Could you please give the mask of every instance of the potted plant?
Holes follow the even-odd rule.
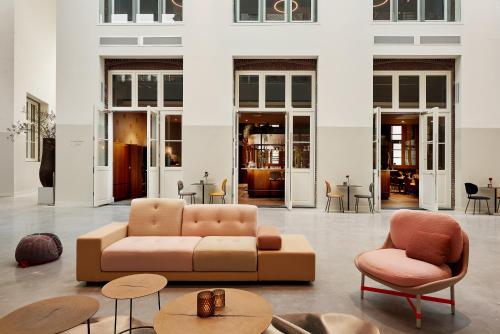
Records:
[[[40,181],[43,187],[54,187],[55,159],[55,154],[56,116],[53,111],[46,111],[42,110],[39,114],[39,122],[38,133],[42,141],[42,153],[39,174]],[[9,134],[8,139],[14,141],[17,135],[23,134],[27,134],[32,124],[25,120],[19,121],[6,129]]]

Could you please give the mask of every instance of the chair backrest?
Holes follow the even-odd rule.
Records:
[[[328,198],[328,194],[331,193],[332,189],[331,185],[329,181],[325,181],[326,189],[326,194]]]
[[[372,197],[374,196],[374,185],[372,182],[369,186],[369,191]]]
[[[227,182],[227,178],[223,180],[221,186],[221,188],[224,194],[226,194],[226,188]]]
[[[470,183],[465,183],[465,186],[466,192],[469,196],[472,195],[477,194],[479,190],[477,186],[477,185]]]
[[[464,243],[463,238],[463,234],[460,226],[456,220],[450,216],[445,214],[421,211],[401,210],[391,216],[390,227],[390,237],[395,247],[399,249],[406,249],[412,236],[419,231],[430,233],[438,233],[450,236],[451,245],[448,263],[457,263],[461,258]]]
[[[178,192],[179,196],[181,192],[184,188],[184,186],[183,181],[180,181],[180,179],[177,183]]]
[[[271,173],[270,171],[270,180],[275,181],[280,179],[281,177],[281,172],[276,171],[272,171]]]
[[[257,207],[250,205],[190,205],[185,207],[183,213],[182,236],[199,236],[203,237],[210,236],[256,236],[257,230]]]
[[[131,206],[128,228],[128,236],[180,236],[182,226],[183,212],[185,204],[184,200],[176,199],[146,198],[144,199],[133,199]]]

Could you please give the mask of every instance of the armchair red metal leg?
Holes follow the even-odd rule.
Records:
[[[419,330],[421,327],[422,316],[421,303],[421,295],[417,295],[416,298],[416,304],[417,302],[416,309],[416,313],[415,311],[416,319],[416,326]]]

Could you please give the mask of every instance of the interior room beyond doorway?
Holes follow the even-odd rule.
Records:
[[[239,171],[238,204],[251,204],[261,206],[285,206],[285,170],[286,148],[285,136],[286,130],[285,113],[239,113]]]
[[[130,204],[131,199],[147,197],[147,114],[144,112],[115,112],[113,119],[113,196],[116,204]]]
[[[415,209],[419,208],[419,114],[395,114],[382,114],[381,121],[381,189],[382,209],[397,209],[404,208]]]

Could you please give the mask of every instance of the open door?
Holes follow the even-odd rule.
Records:
[[[239,188],[239,120],[240,116],[234,108],[233,113],[233,149],[232,182],[232,204],[238,204]]]
[[[93,203],[96,207],[112,203],[114,201],[113,196],[113,161],[113,115],[110,111],[94,109],[94,186]]]
[[[147,113],[147,182],[147,194],[148,198],[158,198],[160,195],[160,179],[159,156],[159,112],[157,111],[148,110]]]
[[[285,161],[285,205],[290,211],[293,207],[292,188],[292,167],[293,147],[292,143],[293,133],[293,127],[290,125],[293,124],[293,117],[291,113],[286,113],[285,118],[285,150],[286,154]]]
[[[374,209],[377,213],[381,211],[381,108],[376,108],[373,112],[373,172],[373,197]]]
[[[420,127],[421,131],[420,136],[420,145],[421,149],[420,160],[420,207],[430,211],[438,211],[438,188],[437,184],[439,135],[439,108],[435,108],[420,115]]]

